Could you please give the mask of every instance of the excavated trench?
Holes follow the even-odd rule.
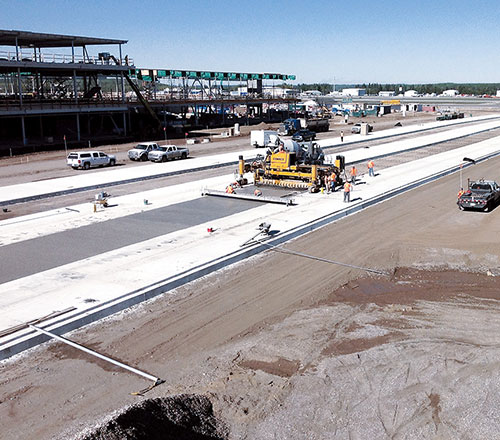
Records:
[[[227,427],[214,415],[212,405],[209,399],[203,396],[195,395],[179,395],[172,397],[148,399],[128,408],[123,412],[81,439],[86,440],[138,440],[142,439],[155,440],[225,440],[229,437]]]

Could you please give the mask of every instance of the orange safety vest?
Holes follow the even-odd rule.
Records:
[[[352,169],[351,167],[350,174],[350,175],[354,177],[355,176],[357,175],[357,171],[355,167],[353,167]]]
[[[457,198],[460,198],[465,192],[464,190],[460,190],[458,193]]]
[[[374,163],[373,161],[369,161],[367,166],[368,166],[369,169],[374,167]]]
[[[337,176],[336,175],[335,173],[332,173],[330,177],[330,178],[332,181],[336,181]]]
[[[350,192],[351,187],[350,183],[346,182],[344,186],[344,192],[348,193],[349,192]]]
[[[230,184],[228,187],[227,185],[226,192],[227,193],[231,194],[234,193],[234,190],[232,186]]]

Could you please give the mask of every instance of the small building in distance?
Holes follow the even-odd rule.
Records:
[[[366,89],[362,88],[347,88],[342,90],[342,95],[345,96],[350,96],[354,97],[365,96],[366,94]]]
[[[321,91],[317,90],[308,90],[301,93],[301,96],[306,97],[312,97],[310,98],[317,97],[322,96],[322,95]]]
[[[451,89],[443,91],[442,95],[444,96],[453,97],[458,95],[459,93],[459,91],[454,89]]]
[[[419,96],[418,92],[415,90],[408,90],[404,92],[404,96],[407,97],[415,97]]]
[[[395,92],[393,91],[380,91],[378,94],[378,96],[383,97],[390,97],[395,96]]]

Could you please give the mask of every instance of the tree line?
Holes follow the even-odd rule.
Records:
[[[440,94],[445,90],[453,89],[458,90],[459,94],[472,95],[496,95],[496,91],[500,89],[500,83],[461,83],[446,82],[442,83],[422,84],[383,84],[379,83],[347,84],[335,84],[335,90],[340,91],[345,88],[363,88],[367,90],[367,94],[376,95],[381,91],[393,91],[397,94],[409,90],[415,90],[421,94],[429,94],[433,93]],[[329,83],[314,83],[310,84],[302,83],[297,86],[301,91],[318,90],[324,94],[326,94],[333,91],[333,84]]]

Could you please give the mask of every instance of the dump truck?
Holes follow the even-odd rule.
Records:
[[[278,130],[278,134],[284,136],[288,135],[292,135],[296,132],[302,129],[307,129],[316,132],[321,132],[329,130],[329,118],[288,118],[281,123]]]
[[[329,131],[329,119],[327,118],[309,118],[302,122],[301,120],[301,124],[306,126],[302,128],[306,128],[312,131],[319,132],[324,132]]]
[[[293,188],[303,188],[313,193],[318,191],[326,186],[326,179],[331,177],[334,172],[336,176],[336,187],[344,183],[343,176],[345,160],[343,156],[337,156],[334,164],[325,164],[323,152],[319,145],[313,142],[299,144],[299,143],[289,140],[281,143],[279,147],[273,150],[268,150],[265,156],[261,155],[247,163],[240,159],[239,171],[241,178],[245,172],[252,172],[254,176],[254,185],[262,185],[281,186]]]
[[[296,132],[302,128],[301,124],[299,119],[290,118],[285,120],[284,120],[280,125],[278,129],[278,134],[283,136],[292,135]]]

